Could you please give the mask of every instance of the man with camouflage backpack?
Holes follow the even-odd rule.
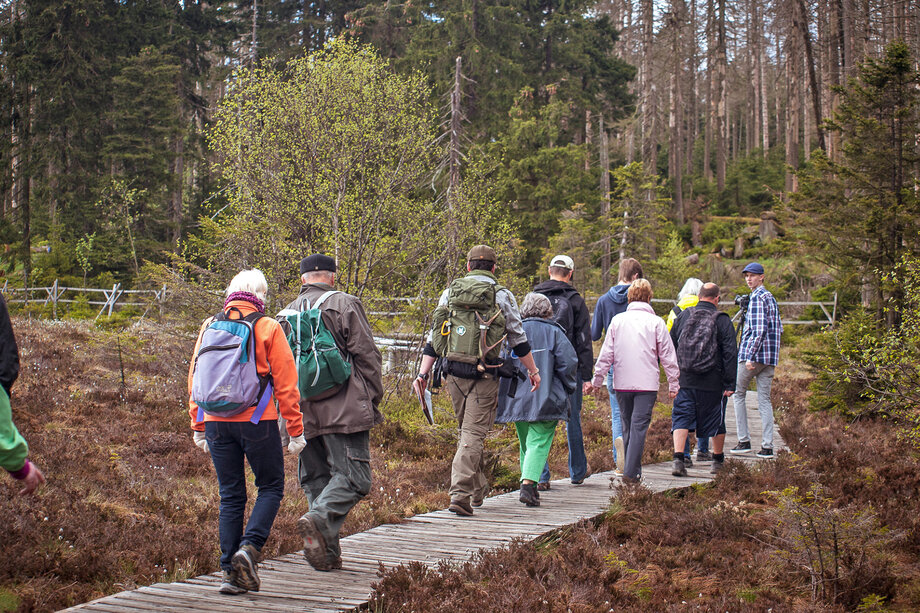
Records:
[[[382,359],[361,302],[357,297],[334,289],[337,267],[334,259],[321,253],[303,258],[300,265],[302,288],[297,298],[282,311],[305,312],[320,305],[322,322],[334,338],[337,349],[351,366],[348,379],[318,395],[300,399],[306,445],[300,455],[298,471],[301,486],[310,502],[310,510],[297,521],[304,540],[304,557],[316,570],[326,571],[342,568],[339,533],[349,511],[371,490],[369,429],[384,420],[377,408],[383,396]],[[298,363],[298,376],[304,376],[304,372]]]
[[[512,292],[499,284],[495,276],[496,254],[490,246],[478,245],[469,250],[467,261],[468,274],[454,281],[442,294],[434,314],[432,330],[422,358],[420,371],[413,384],[414,389],[424,391],[432,366],[438,357],[446,357],[447,386],[459,425],[459,440],[452,466],[449,510],[459,516],[472,516],[474,507],[480,507],[490,487],[483,466],[484,440],[495,419],[499,388],[498,369],[502,362],[499,356],[502,343],[506,342],[527,370],[533,392],[540,386],[540,376],[524,332],[518,307]]]
[[[737,348],[734,329],[729,315],[718,310],[720,289],[715,283],[705,283],[701,289],[697,306],[684,309],[676,318],[670,332],[671,339],[675,347],[680,371],[679,379],[680,389],[673,402],[672,425],[674,449],[672,475],[686,476],[684,449],[689,430],[695,423],[698,437],[712,438],[713,461],[710,472],[714,474],[720,471],[724,463],[725,409],[727,398],[734,393],[737,367]]]

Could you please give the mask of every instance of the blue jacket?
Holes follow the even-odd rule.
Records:
[[[549,320],[538,318],[524,319],[523,325],[536,365],[540,372],[541,384],[536,392],[531,392],[529,380],[519,381],[514,396],[508,397],[512,379],[500,378],[499,397],[495,423],[526,422],[567,419],[569,412],[568,395],[574,391],[577,384],[578,358],[572,345],[559,325]],[[512,354],[514,366],[519,370],[526,373],[518,358]]]
[[[623,312],[627,309],[628,303],[627,293],[630,286],[629,284],[614,285],[604,294],[598,300],[595,309],[591,327],[593,341],[598,341],[603,337],[606,330],[609,326],[610,321],[614,316]]]

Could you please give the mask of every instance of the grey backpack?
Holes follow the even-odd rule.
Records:
[[[261,418],[271,394],[270,375],[264,377],[259,375],[256,364],[256,346],[254,328],[256,321],[266,315],[256,312],[244,317],[238,309],[232,307],[228,312],[221,312],[205,324],[194,366],[191,398],[199,407],[198,420],[203,421],[204,414],[223,417],[237,415],[250,407],[259,405],[251,421],[256,424]],[[229,319],[229,311],[235,311],[241,316],[237,319]]]

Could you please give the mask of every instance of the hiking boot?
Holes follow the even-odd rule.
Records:
[[[616,437],[614,441],[614,446],[616,450],[616,466],[615,470],[622,473],[625,465],[625,449],[624,442],[622,437]]]
[[[630,484],[628,485],[639,484],[641,479],[637,478],[631,477],[624,474],[621,479],[624,484]]]
[[[537,490],[540,491],[548,491],[552,488],[551,487],[549,482],[539,482],[537,485]]]
[[[484,502],[484,499],[479,499],[473,498],[470,503],[473,508],[478,508],[482,506]]]
[[[751,450],[751,445],[749,440],[745,442],[739,442],[736,446],[729,450],[731,454],[740,454],[749,453]]]
[[[260,588],[260,580],[257,573],[257,567],[259,552],[255,547],[249,544],[245,544],[232,556],[231,561],[232,566],[237,575],[237,579],[235,584],[249,591],[258,592]]]
[[[755,455],[760,458],[771,459],[774,457],[772,448],[763,448]]]
[[[687,476],[687,472],[684,460],[677,458],[673,459],[672,476],[682,477]]]
[[[218,593],[230,595],[237,595],[245,593],[249,590],[239,584],[239,578],[236,570],[232,570],[230,571],[224,571],[222,581]]]
[[[591,476],[593,472],[590,463],[586,463],[586,471],[583,477],[579,480],[572,480],[572,484],[579,485],[583,483],[585,479]]]
[[[296,522],[304,541],[304,557],[313,568],[319,571],[327,571],[331,570],[331,565],[326,556],[326,543],[324,538],[318,529],[314,521],[309,515],[305,514]]]
[[[536,483],[527,484],[521,483],[520,488],[520,495],[519,500],[527,506],[532,507],[540,506],[540,501],[537,495]]]
[[[685,454],[684,456],[683,463],[685,468],[689,468],[693,466],[693,462],[690,457],[690,456]]]
[[[332,570],[340,570],[343,568],[342,557],[338,557],[331,561],[330,565]]]
[[[459,516],[473,516],[473,510],[471,506],[468,502],[461,500],[452,500],[448,508],[449,511]]]
[[[712,461],[712,453],[707,451],[700,451],[698,450],[696,454],[696,462],[707,462]]]
[[[724,465],[724,460],[722,461],[717,460],[713,459],[710,471],[711,474],[717,474],[723,469]]]

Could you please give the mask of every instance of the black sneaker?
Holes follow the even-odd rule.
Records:
[[[762,448],[756,455],[757,457],[762,458],[773,459],[773,448]]]
[[[724,461],[713,460],[710,470],[710,474],[717,474],[723,469],[724,465]]]
[[[224,571],[221,584],[219,590],[220,594],[237,595],[245,593],[249,590],[239,584],[239,578],[236,570],[232,570],[230,571]]]
[[[739,442],[736,446],[729,450],[732,454],[742,454],[751,452],[751,447],[750,440],[746,442]]]
[[[536,484],[526,484],[522,483],[520,487],[520,495],[519,500],[527,506],[532,507],[540,506],[540,501],[537,495]]]
[[[707,462],[712,461],[712,453],[707,451],[697,451],[696,456],[696,462]]]
[[[237,575],[237,579],[235,583],[246,590],[256,592],[260,590],[260,580],[257,573],[258,551],[253,545],[245,544],[232,556],[231,561],[232,566]]]
[[[679,459],[675,458],[673,461],[672,475],[679,477],[687,476],[687,472],[684,460]]]

